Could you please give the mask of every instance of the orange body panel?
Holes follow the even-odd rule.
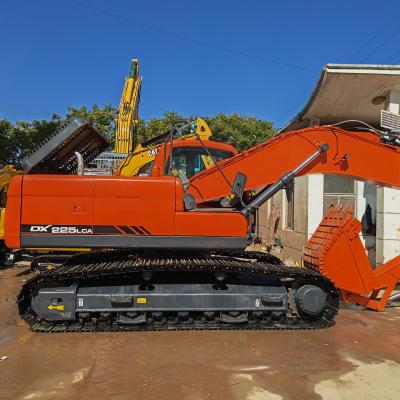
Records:
[[[50,234],[54,236],[65,233],[72,234],[67,229],[72,227],[74,237],[76,228],[81,230],[80,234],[91,235],[169,236],[218,237],[236,237],[245,238],[247,234],[247,219],[238,212],[204,212],[184,211],[183,200],[183,190],[181,182],[178,178],[169,176],[156,177],[65,176],[59,175],[25,175],[11,181],[7,206],[6,233],[5,238],[8,248],[21,248],[20,235]]]
[[[174,235],[175,227],[174,214],[175,216],[175,200],[176,178],[172,177],[155,178],[151,177],[95,177],[95,184],[94,207],[94,225],[135,225],[144,226],[154,235]],[[181,184],[179,189],[182,191]]]
[[[94,176],[79,176],[73,175],[69,176],[53,175],[26,175],[23,179],[22,191],[23,199],[21,217],[21,224],[48,224],[59,225],[63,224],[76,225],[93,225],[94,185]]]
[[[217,213],[202,211],[198,212],[193,211],[189,212],[178,212],[175,214],[176,228],[175,234],[185,236],[222,236],[226,237],[235,236],[246,236],[248,227],[246,219],[238,212]]]

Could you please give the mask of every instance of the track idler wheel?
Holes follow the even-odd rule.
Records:
[[[327,304],[327,293],[323,289],[318,286],[308,284],[303,286],[295,290],[295,296],[296,306],[299,313],[306,316],[317,316],[321,314],[325,308]]]

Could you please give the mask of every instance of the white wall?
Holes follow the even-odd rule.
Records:
[[[320,223],[323,217],[323,200],[324,178],[322,174],[317,174],[308,176],[308,218],[307,235],[309,240]]]
[[[367,205],[369,204],[372,210],[372,217],[373,223],[377,223],[376,219],[377,215],[377,189],[375,184],[368,183],[359,181],[356,181],[356,204],[355,217],[361,222],[366,210]],[[361,233],[360,236],[368,255],[369,260],[372,266],[376,266],[376,235],[370,234],[365,234]]]
[[[378,187],[377,194],[377,264],[382,264],[395,257],[400,255],[400,190],[388,188]]]

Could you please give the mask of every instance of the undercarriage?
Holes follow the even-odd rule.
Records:
[[[339,295],[333,284],[318,272],[304,268],[285,266],[276,257],[260,252],[217,252],[206,255],[196,254],[171,257],[158,254],[133,254],[127,251],[97,251],[91,253],[75,255],[63,265],[35,276],[24,285],[18,299],[20,315],[35,332],[69,332],[159,330],[219,329],[319,329],[331,326],[337,313],[339,302]]]

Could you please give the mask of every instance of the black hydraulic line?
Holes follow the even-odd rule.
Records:
[[[170,146],[169,163],[169,168],[168,175],[171,174],[172,174],[173,163],[172,158],[173,160],[173,144],[174,134],[176,129],[174,128],[171,129],[170,140]]]
[[[280,190],[286,187],[291,183],[298,173],[329,149],[329,145],[326,143],[320,146],[320,148],[305,160],[293,170],[287,173],[280,177],[278,181],[267,188],[258,195],[253,201],[248,204],[246,208],[240,212],[245,216],[247,216],[257,209],[274,195]]]

